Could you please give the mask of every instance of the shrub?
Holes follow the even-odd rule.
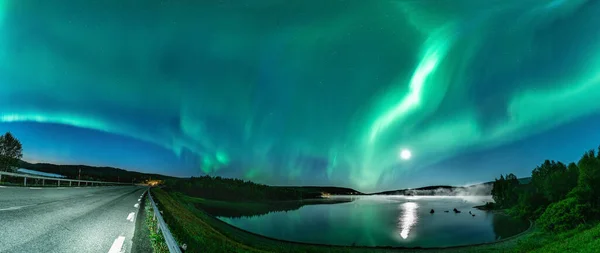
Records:
[[[564,231],[575,228],[579,225],[585,222],[585,213],[587,213],[590,207],[589,204],[580,204],[575,197],[570,197],[550,205],[543,213],[537,222],[544,230],[556,232]]]

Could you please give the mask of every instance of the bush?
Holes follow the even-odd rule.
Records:
[[[484,204],[484,209],[487,210],[493,210],[495,207],[495,203],[493,202],[486,202],[485,206]]]
[[[538,223],[544,230],[556,232],[564,231],[575,228],[579,225],[585,222],[585,214],[589,211],[590,207],[589,204],[580,204],[573,196],[555,203],[551,204],[544,212],[539,219]]]

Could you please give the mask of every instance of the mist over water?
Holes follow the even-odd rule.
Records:
[[[493,185],[491,184],[477,184],[473,185],[461,187],[457,187],[441,186],[431,189],[409,189],[387,192],[386,196],[387,195],[415,196],[490,196]]]

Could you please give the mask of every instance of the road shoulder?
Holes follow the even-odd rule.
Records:
[[[145,205],[145,200],[148,191],[146,191],[140,201],[135,224],[135,230],[134,235],[132,241],[132,246],[131,253],[142,253],[153,252],[150,240],[150,232],[145,223],[146,218]]]

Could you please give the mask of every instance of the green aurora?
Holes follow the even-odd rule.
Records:
[[[128,136],[167,148],[180,157],[194,160],[196,171],[217,175],[223,173],[266,183],[310,184],[312,175],[322,175],[331,184],[352,186],[362,190],[390,187],[429,166],[467,152],[488,149],[515,142],[596,113],[600,108],[600,4],[594,0],[488,0],[294,1],[280,0],[228,1],[67,1],[0,0],[0,121],[58,123]],[[401,149],[412,150],[412,158],[406,162],[398,158]]]

